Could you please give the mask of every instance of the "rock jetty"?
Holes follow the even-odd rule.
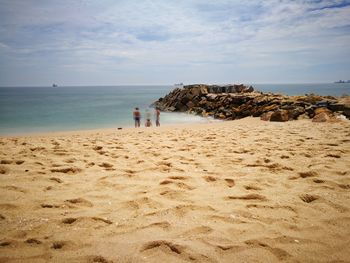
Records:
[[[314,94],[308,94],[300,96],[289,96],[280,94],[266,93],[255,91],[253,87],[241,84],[227,85],[216,85],[196,84],[194,85],[188,85],[181,88],[176,88],[164,97],[157,100],[151,105],[159,108],[163,111],[192,113],[206,117],[211,116],[218,119],[227,120],[231,120],[243,118],[248,116],[259,117],[263,120],[270,121],[277,121],[281,122],[305,118],[311,118],[316,122],[322,122],[332,120],[337,116],[343,115],[350,119],[350,96],[339,97],[327,96],[322,96]]]

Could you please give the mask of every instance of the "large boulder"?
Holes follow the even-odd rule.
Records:
[[[190,109],[194,107],[196,105],[191,101],[189,101],[186,105],[188,109]]]
[[[270,121],[271,117],[274,112],[270,111],[271,112],[266,112],[261,115],[260,118],[261,120],[266,121]]]
[[[300,96],[296,99],[299,101],[306,102],[311,104],[314,105],[318,102],[323,100],[323,97],[319,95],[313,94],[308,94],[304,96]]]
[[[329,115],[332,114],[332,111],[325,107],[319,107],[321,108],[316,108],[314,111],[314,115],[317,115],[324,112],[325,113]]]
[[[343,110],[343,115],[345,115],[349,120],[350,118],[350,107],[346,108]]]
[[[185,97],[181,98],[180,102],[184,105],[188,103],[190,100],[189,96],[183,96]]]
[[[244,89],[246,87],[242,84],[238,84],[240,85],[234,85],[234,88],[237,93],[241,93]]]
[[[291,106],[286,110],[288,110],[289,120],[295,120],[301,115],[304,113],[305,113],[305,109],[303,107],[297,106]]]
[[[270,105],[265,105],[257,106],[257,104],[252,112],[252,116],[254,117],[258,117],[267,112],[273,112],[279,109],[279,105],[274,104]]]
[[[251,86],[249,86],[248,89],[247,88],[245,92],[253,92],[254,90],[255,89]]]
[[[207,100],[210,101],[214,101],[217,97],[219,95],[210,93],[206,95]]]
[[[177,103],[175,106],[175,109],[178,111],[183,112],[187,111],[188,107],[185,105],[181,103]]]
[[[199,96],[201,94],[201,90],[200,87],[194,87],[190,89],[190,94],[192,94],[194,96]]]
[[[331,120],[331,116],[326,112],[321,112],[317,114],[313,117],[312,122],[326,122]]]
[[[284,122],[289,120],[289,118],[288,111],[286,110],[278,110],[274,112],[273,112],[270,118],[270,121],[280,122]]]
[[[305,113],[300,115],[297,117],[297,121],[298,120],[310,119],[308,115]]]

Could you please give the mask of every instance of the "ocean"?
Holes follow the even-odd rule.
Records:
[[[0,134],[4,135],[23,134],[39,132],[64,131],[104,128],[133,127],[132,111],[134,107],[139,107],[143,115],[150,104],[171,91],[175,87],[170,86],[110,86],[48,87],[0,87]],[[340,96],[345,94],[350,95],[350,84],[252,84],[255,89],[266,92],[282,93],[288,95],[300,95],[308,93],[313,93],[324,95]],[[207,120],[197,116],[181,113],[167,113],[161,112],[161,124],[191,123],[198,122],[206,122]]]

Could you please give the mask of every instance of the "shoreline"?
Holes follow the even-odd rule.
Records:
[[[135,128],[132,121],[130,121],[130,124],[124,126],[123,124],[118,126],[113,123],[107,127],[96,127],[80,129],[81,128],[73,129],[69,129],[69,128],[62,130],[43,131],[37,130],[39,131],[26,132],[4,133],[0,133],[0,137],[11,137],[31,135],[35,135],[55,133],[62,133],[79,132],[99,130],[111,130],[115,129],[122,128],[122,130]],[[220,122],[220,120],[216,120],[212,118],[208,117],[199,116],[194,114],[188,113],[174,113],[166,112],[166,114],[176,115],[180,116],[185,119],[177,122],[173,122],[173,120],[166,120],[164,124],[163,121],[164,115],[161,116],[161,127],[173,126],[178,125],[196,124],[216,122]],[[194,120],[193,123],[186,119],[190,118]],[[153,127],[155,126],[155,122],[153,119],[152,122]],[[144,123],[142,123],[141,128],[145,128]],[[161,113],[164,114],[164,112]]]
[[[206,117],[200,117],[207,122],[181,123],[173,123],[163,124],[159,127],[154,126],[150,127],[141,126],[140,128],[136,128],[132,126],[123,127],[101,128],[90,129],[68,130],[59,131],[39,132],[35,132],[16,134],[0,134],[0,138],[11,138],[50,137],[61,136],[84,135],[89,135],[101,133],[104,134],[108,133],[108,134],[117,132],[121,133],[135,131],[133,132],[148,131],[168,131],[175,128],[194,128],[203,127],[207,125],[210,127],[221,123],[240,122],[249,122],[253,120],[262,124],[267,122],[262,120],[258,117],[250,117],[252,116],[240,119],[232,120],[224,120],[214,119]],[[312,122],[312,119],[302,119],[300,120],[294,120],[291,122]],[[338,119],[334,122],[341,122],[342,121],[350,123],[350,120],[346,119]],[[273,124],[280,125],[286,122],[270,122]],[[321,123],[313,123],[313,125],[317,125]],[[335,123],[333,122],[326,122],[330,124]]]
[[[127,131],[136,130],[134,131],[145,130],[160,129],[167,128],[188,126],[191,127],[198,125],[212,124],[217,123],[223,122],[224,121],[211,119],[205,117],[201,117],[204,121],[191,123],[187,122],[175,123],[169,123],[163,124],[159,127],[155,127],[154,122],[152,127],[148,127],[142,126],[140,128],[136,128],[132,126],[117,126],[109,128],[95,128],[89,129],[67,130],[55,131],[39,132],[41,131],[35,132],[22,133],[8,134],[0,134],[0,138],[10,138],[31,137],[38,137],[42,136],[46,137],[53,136],[58,136],[84,134],[92,134],[102,132],[102,133],[109,132],[114,132]]]

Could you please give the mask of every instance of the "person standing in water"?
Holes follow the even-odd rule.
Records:
[[[160,125],[160,110],[157,106],[155,109],[156,126],[159,127]]]
[[[133,116],[135,123],[135,128],[140,127],[140,124],[141,114],[138,107],[136,107],[133,112]]]

